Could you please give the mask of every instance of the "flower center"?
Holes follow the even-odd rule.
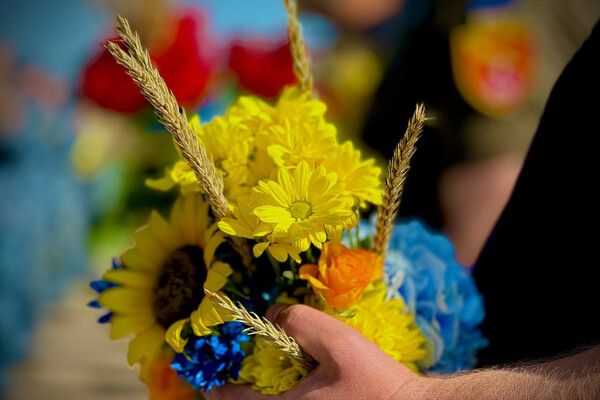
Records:
[[[289,210],[292,216],[297,220],[304,220],[308,218],[312,213],[312,208],[310,204],[306,202],[302,201],[294,201],[290,207]]]
[[[158,323],[166,328],[178,320],[187,317],[197,308],[204,296],[203,285],[207,277],[207,273],[203,258],[203,250],[197,246],[185,246],[170,253],[164,263],[154,290],[153,312]]]

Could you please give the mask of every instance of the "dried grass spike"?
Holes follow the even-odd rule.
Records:
[[[391,160],[388,165],[387,175],[381,204],[378,208],[375,237],[374,238],[374,251],[384,257],[397,214],[401,200],[407,175],[410,168],[410,161],[416,150],[415,145],[421,134],[426,119],[424,105],[418,104],[403,137],[397,145]]]
[[[152,64],[147,50],[143,48],[138,34],[132,31],[127,20],[117,15],[117,31],[128,51],[121,49],[116,42],[107,42],[106,47],[118,63],[124,66],[139,88],[142,94],[152,106],[160,121],[171,135],[180,154],[193,170],[204,191],[213,211],[218,218],[223,218],[229,214],[229,209],[227,201],[223,193],[223,185],[222,180],[217,174],[203,147],[200,146],[194,132],[190,129],[185,113],[179,106],[173,94],[167,87],[164,81]]]
[[[124,66],[139,88],[141,93],[153,108],[159,120],[171,135],[179,153],[192,169],[204,192],[205,197],[209,203],[217,219],[222,219],[230,214],[228,202],[223,191],[223,180],[216,172],[213,164],[206,153],[205,148],[199,144],[196,134],[189,126],[185,111],[180,108],[174,95],[169,89],[157,70],[152,64],[148,51],[144,48],[137,32],[132,31],[127,20],[117,14],[117,31],[127,51],[123,50],[116,42],[107,42],[106,47],[120,65]],[[252,269],[253,259],[248,243],[243,239],[233,237],[232,241],[233,247],[242,256],[243,264]]]
[[[304,368],[309,371],[316,365],[315,361],[306,353],[301,349],[295,339],[287,335],[283,329],[277,325],[273,324],[264,317],[259,317],[255,312],[250,312],[240,303],[236,304],[229,298],[205,289],[205,293],[218,305],[230,311],[233,318],[247,326],[245,330],[249,335],[256,335],[264,337],[267,343],[284,352],[289,356],[301,362]]]
[[[302,32],[297,13],[297,5],[295,0],[282,0],[289,16],[288,23],[288,33],[290,45],[290,49],[293,61],[294,72],[304,90],[311,93],[313,88],[313,77],[311,72],[310,61],[306,43],[302,37]]]

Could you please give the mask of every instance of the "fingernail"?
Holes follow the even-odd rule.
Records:
[[[276,303],[275,303],[268,308],[265,314],[265,318],[266,318],[273,323],[276,321],[278,316],[281,312],[282,311],[289,306],[288,304]]]

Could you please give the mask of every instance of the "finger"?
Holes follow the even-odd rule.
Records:
[[[364,349],[378,348],[374,344],[353,328],[327,314],[308,306],[298,304],[285,307],[278,305],[273,306],[267,311],[267,315],[271,318],[290,335],[295,338],[300,346],[320,363],[341,363],[352,358],[357,348]]]

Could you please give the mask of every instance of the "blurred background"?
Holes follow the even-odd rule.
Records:
[[[280,0],[54,0],[5,0],[0,3],[0,325],[0,399],[145,399],[147,391],[125,360],[127,340],[109,341],[108,327],[96,324],[101,312],[85,306],[95,296],[88,284],[110,266],[110,261],[132,244],[132,232],[147,221],[150,209],[167,210],[176,193],[154,191],[145,186],[146,178],[158,178],[177,157],[168,135],[157,122],[132,82],[101,45],[114,36],[114,13],[124,15],[138,31],[165,80],[189,114],[197,110],[205,122],[224,111],[239,94],[257,94],[272,102],[283,87],[295,82],[286,34],[286,14]],[[300,18],[311,55],[317,93],[328,105],[328,118],[338,126],[340,141],[352,140],[384,168],[417,103],[424,102],[429,118],[412,165],[400,212],[402,216],[414,216],[445,232],[455,244],[458,261],[468,266],[472,265],[509,196],[549,93],[560,72],[591,31],[600,16],[600,1],[590,0],[299,0]]]

